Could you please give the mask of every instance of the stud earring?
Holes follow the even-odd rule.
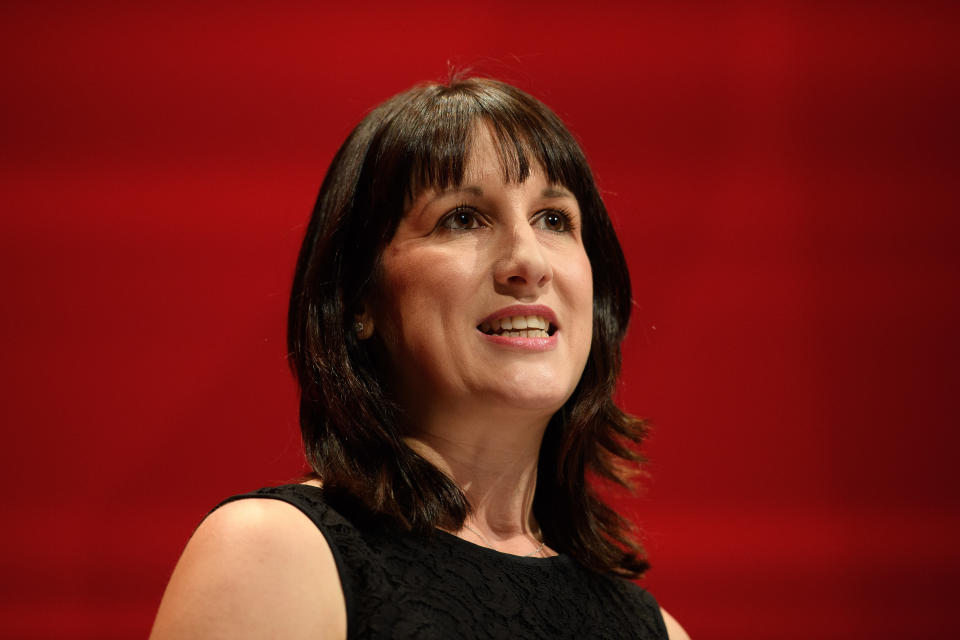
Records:
[[[363,341],[368,339],[373,335],[374,329],[374,324],[371,318],[365,316],[355,316],[352,327],[358,340]]]

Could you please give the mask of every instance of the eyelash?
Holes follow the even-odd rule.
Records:
[[[467,205],[463,204],[457,206],[440,220],[438,226],[453,231],[465,231],[477,228],[482,225],[479,213],[473,208]],[[453,227],[452,223],[456,216],[462,214],[468,214],[473,217],[473,222],[478,225],[475,227]]]
[[[575,227],[573,222],[572,215],[565,209],[561,207],[544,210],[538,213],[536,219],[538,222],[550,215],[558,215],[561,219],[562,229],[556,230],[548,228],[546,230],[555,232],[556,233],[569,233],[573,231]]]
[[[439,221],[438,226],[451,231],[467,231],[479,228],[484,224],[478,211],[465,203],[457,206]],[[562,228],[558,230],[548,228],[544,229],[556,233],[570,233],[575,229],[571,214],[561,207],[542,210],[534,215],[533,221],[539,222],[549,215],[558,215],[561,220]],[[455,227],[453,222],[456,216],[461,214],[467,214],[472,217],[472,221],[476,226]]]

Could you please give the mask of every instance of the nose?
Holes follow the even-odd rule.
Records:
[[[520,299],[534,299],[540,295],[553,276],[552,267],[543,247],[539,241],[533,228],[524,222],[503,230],[497,259],[494,266],[495,285],[498,292]]]

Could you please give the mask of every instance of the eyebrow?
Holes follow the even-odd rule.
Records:
[[[546,187],[541,193],[542,197],[554,198],[573,197],[572,193],[564,187],[552,185]],[[479,196],[483,196],[483,188],[473,185],[466,185],[458,187],[452,187],[442,190],[440,194],[467,192]]]
[[[451,193],[467,192],[479,196],[483,196],[483,190],[480,186],[467,185],[469,186],[449,187],[438,192],[438,195],[443,195]]]
[[[565,188],[561,186],[548,186],[543,190],[542,195],[544,197],[554,198],[573,197],[573,194]]]

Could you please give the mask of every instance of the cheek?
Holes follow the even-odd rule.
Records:
[[[565,274],[565,280],[568,284],[568,294],[579,315],[583,313],[592,318],[593,290],[593,278],[591,264],[585,254],[574,260],[570,260],[566,263],[568,267]]]
[[[396,355],[398,350],[418,350],[417,344],[426,341],[451,329],[449,315],[460,310],[468,287],[469,274],[465,273],[462,261],[451,260],[449,255],[435,251],[418,251],[384,256],[383,267],[380,282],[382,292],[374,307],[376,311],[375,322],[380,321],[382,330],[381,336],[387,344],[389,350]]]
[[[374,305],[374,321],[389,352],[396,359],[398,349],[404,342],[403,335],[415,331],[414,323],[422,318],[422,314],[418,313],[416,308],[419,304],[418,280],[412,276],[408,265],[402,262],[395,262],[385,266],[380,282],[380,292]]]
[[[586,353],[589,352],[593,334],[593,279],[591,266],[587,256],[583,255],[579,260],[569,261],[570,269],[568,273],[569,298],[575,314],[578,340],[578,348]]]

